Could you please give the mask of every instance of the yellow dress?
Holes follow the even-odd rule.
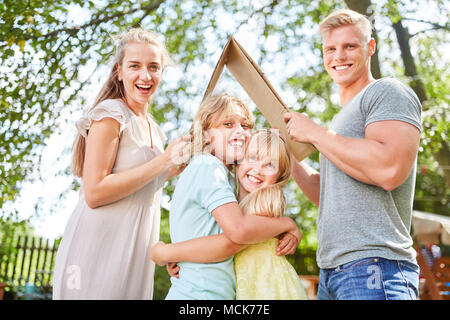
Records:
[[[264,242],[251,245],[234,256],[234,265],[236,276],[236,300],[307,300],[308,298],[305,290],[295,270],[285,257],[276,255],[276,248],[278,244],[278,239],[273,238]]]

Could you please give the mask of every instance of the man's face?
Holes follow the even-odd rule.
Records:
[[[344,87],[350,86],[363,77],[369,75],[369,67],[370,57],[373,53],[375,48],[375,43],[373,39],[367,44],[358,27],[353,25],[339,27],[331,30],[323,39],[323,46],[324,64],[327,71],[332,78],[339,86]]]

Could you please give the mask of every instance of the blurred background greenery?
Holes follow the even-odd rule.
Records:
[[[69,216],[73,207],[62,205],[79,189],[80,181],[71,176],[69,165],[71,141],[75,133],[74,122],[90,105],[106,75],[112,52],[112,36],[132,27],[140,27],[157,32],[166,43],[177,65],[166,70],[165,78],[149,110],[171,139],[187,132],[216,63],[229,36],[234,35],[259,65],[291,110],[303,112],[325,127],[339,109],[338,90],[323,68],[318,23],[334,9],[348,7],[367,15],[374,25],[374,35],[377,41],[377,51],[372,61],[372,72],[375,77],[395,76],[411,86],[423,104],[423,130],[418,158],[414,209],[450,216],[449,62],[449,2],[442,0],[407,0],[403,1],[381,0],[336,1],[324,0],[216,0],[92,1],[70,0],[38,1],[19,1],[5,0],[0,5],[0,189],[0,236],[2,261],[15,251],[12,234],[50,236],[35,226],[49,217]],[[317,207],[310,203],[292,181],[285,190],[288,201],[287,214],[295,219],[304,235],[296,255],[288,257],[300,274],[318,274],[315,260]],[[165,186],[161,225],[161,240],[168,242],[168,210],[176,179]],[[163,299],[170,285],[165,269],[157,267],[155,278],[155,299]],[[217,88],[246,98],[245,93],[226,71]],[[49,175],[70,181],[63,186],[52,186]],[[253,105],[257,120],[257,128],[268,125]],[[314,152],[307,161],[318,169],[318,153]],[[42,186],[32,191],[37,197],[33,198],[23,192],[28,186]],[[50,165],[59,169],[48,174],[48,156],[54,161]],[[53,198],[47,199],[43,192],[51,190]]]

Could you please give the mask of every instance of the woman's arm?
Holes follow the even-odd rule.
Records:
[[[158,176],[176,165],[176,161],[171,154],[174,146],[181,143],[188,144],[181,138],[171,142],[164,153],[148,162],[134,168],[118,173],[111,173],[116,157],[119,144],[119,123],[115,120],[111,118],[104,118],[99,121],[94,121],[90,127],[88,137],[86,141],[86,147],[85,160],[83,170],[83,185],[85,192],[86,201],[90,208],[94,208],[117,201],[135,192],[150,182]]]
[[[161,266],[171,262],[176,262],[181,261],[199,263],[211,263],[223,261],[234,255],[236,253],[244,249],[248,245],[242,245],[234,243],[227,238],[224,234],[207,236],[170,244],[166,244],[163,242],[159,242],[152,247],[150,251],[151,259],[157,264]]]

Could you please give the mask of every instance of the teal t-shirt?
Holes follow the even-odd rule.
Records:
[[[169,221],[171,239],[173,243],[210,235],[221,234],[222,230],[211,213],[216,208],[229,202],[237,202],[234,192],[233,176],[220,160],[209,154],[201,154],[194,157],[180,176],[176,186],[171,204]],[[217,300],[221,299],[230,300],[235,299],[235,276],[232,257],[222,262],[207,264],[180,262],[179,278],[171,278],[172,285],[166,298],[168,300]]]

